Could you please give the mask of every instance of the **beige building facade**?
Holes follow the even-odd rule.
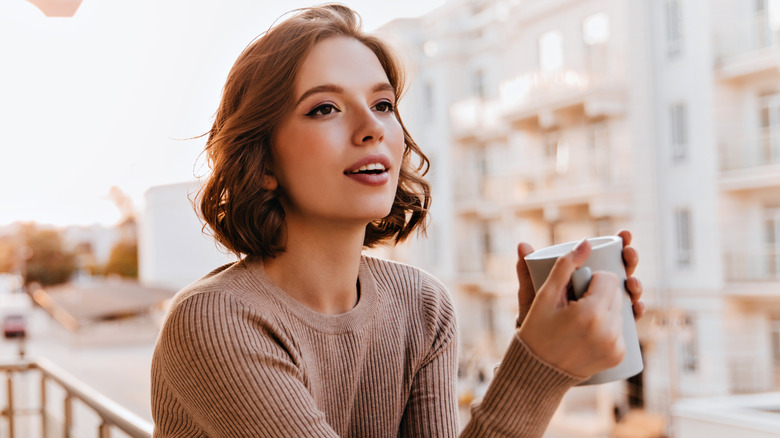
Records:
[[[392,255],[425,268],[442,278],[454,293],[460,311],[463,400],[479,396],[511,333],[516,310],[515,247],[522,240],[537,247],[630,229],[642,260],[637,274],[644,283],[648,315],[638,324],[646,365],[644,374],[628,381],[595,388],[576,388],[569,394],[550,430],[568,436],[594,436],[615,430],[614,418],[636,408],[662,419],[668,432],[674,432],[674,404],[683,399],[767,392],[780,389],[780,1],[700,0],[625,1],[621,0],[451,0],[438,10],[417,19],[394,21],[379,31],[395,39],[412,67],[414,80],[400,108],[406,124],[433,164],[431,175],[435,196],[428,236],[396,250]],[[681,436],[696,436],[687,425]]]

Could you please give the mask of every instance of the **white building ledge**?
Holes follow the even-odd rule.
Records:
[[[674,404],[673,408],[674,437],[679,438],[707,436],[715,436],[723,438],[738,437],[780,437],[780,392],[717,397],[697,399],[683,399]]]

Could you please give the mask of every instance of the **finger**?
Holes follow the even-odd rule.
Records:
[[[630,245],[632,240],[632,236],[631,232],[625,229],[621,229],[617,234],[618,236],[622,238],[624,247]]]
[[[637,303],[641,298],[643,291],[643,286],[641,282],[638,278],[634,277],[629,277],[626,281],[626,289],[629,293],[631,298],[632,303]]]
[[[516,269],[521,295],[530,295],[531,297],[535,294],[531,277],[527,265],[525,261],[525,257],[533,252],[533,247],[529,244],[524,242],[520,242],[517,247],[518,260],[516,264]]]
[[[632,308],[635,320],[639,319],[644,315],[645,311],[645,307],[644,303],[640,301],[640,302],[633,303]]]
[[[537,295],[545,295],[547,299],[558,301],[561,299],[561,294],[566,294],[566,289],[569,283],[574,270],[582,266],[590,254],[591,250],[590,242],[584,239],[576,245],[572,251],[565,255],[558,258],[553,267],[547,279]]]
[[[622,254],[624,265],[626,270],[627,276],[632,276],[639,262],[639,257],[638,253],[634,247],[628,246],[624,246]]]
[[[524,257],[533,252],[533,248],[529,243],[522,242],[517,246],[518,260],[515,266],[519,284],[518,295],[518,305],[519,313],[516,322],[517,326],[521,325],[526,316],[535,297],[535,292],[529,270]]]
[[[619,279],[615,274],[607,271],[598,271],[594,272],[588,289],[582,297],[576,302],[594,306],[597,312],[605,310],[612,309],[619,300],[622,299],[618,291],[619,287]]]

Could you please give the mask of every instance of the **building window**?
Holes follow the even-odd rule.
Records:
[[[607,64],[606,47],[610,34],[609,23],[609,19],[606,13],[602,12],[588,16],[584,19],[582,24],[583,40],[586,49],[586,53],[589,71],[592,77],[601,75],[605,73]]]
[[[544,156],[549,159],[556,159],[558,155],[559,140],[559,136],[558,132],[554,131],[545,134],[543,138]]]
[[[780,207],[766,209],[765,214],[765,262],[768,278],[780,280]]]
[[[561,31],[550,31],[541,35],[538,40],[539,48],[539,65],[542,73],[552,73],[560,71],[563,66],[563,39]]]
[[[606,13],[600,12],[586,17],[583,21],[583,38],[585,45],[592,46],[590,45],[604,44],[608,41],[610,33],[609,26],[609,19]]]
[[[780,388],[780,319],[776,318],[771,320],[770,325],[770,336],[772,360],[772,368],[774,372],[774,386]]]
[[[474,71],[471,75],[471,89],[472,95],[476,96],[480,98],[485,98],[485,84],[484,71],[481,69],[479,69]]]
[[[484,259],[485,258],[486,260],[493,251],[491,239],[491,232],[489,223],[483,222],[480,228],[481,248]]]
[[[682,51],[683,42],[682,19],[681,0],[666,0],[665,6],[666,26],[667,54],[669,58],[677,57]]]
[[[696,329],[691,316],[686,315],[682,322],[680,341],[679,345],[680,349],[680,366],[684,373],[695,373],[698,368],[698,349],[696,333]]]
[[[690,267],[692,263],[692,238],[691,233],[692,229],[691,222],[691,214],[689,209],[685,208],[680,208],[675,211],[676,245],[676,256],[677,266],[680,268]]]
[[[759,153],[759,164],[763,165],[780,163],[780,93],[764,95],[759,98],[761,149]]]
[[[769,47],[780,42],[780,1],[776,0],[756,0],[756,20],[755,27],[757,34],[757,44],[758,48]]]
[[[487,332],[488,336],[492,337],[496,332],[497,327],[496,322],[496,311],[495,309],[496,305],[495,301],[496,301],[493,297],[487,296],[483,299],[483,329]]]
[[[688,150],[688,129],[687,106],[683,103],[678,103],[671,106],[669,110],[670,120],[670,127],[672,154],[673,161],[680,162],[686,159]]]
[[[612,172],[610,138],[609,125],[605,122],[598,122],[590,125],[590,153],[592,161],[591,169],[594,175],[598,180],[606,182],[611,181]]]

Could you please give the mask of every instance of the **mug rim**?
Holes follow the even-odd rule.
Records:
[[[549,246],[535,251],[523,258],[526,260],[535,260],[556,259],[570,252],[581,241],[579,240]],[[600,236],[586,239],[590,242],[592,250],[596,250],[622,240],[621,236]]]

